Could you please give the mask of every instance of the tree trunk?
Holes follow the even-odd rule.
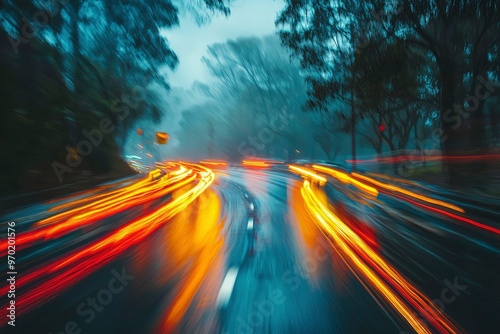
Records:
[[[444,63],[441,73],[442,84],[441,82],[441,126],[443,135],[441,141],[442,156],[450,156],[459,155],[461,149],[465,148],[464,136],[458,130],[462,124],[461,115],[454,114],[454,106],[456,102],[456,88],[455,67],[452,63],[452,59]],[[443,166],[445,173],[447,173],[449,185],[456,185],[460,180],[460,167],[450,159],[443,159]]]
[[[471,154],[489,154],[489,145],[486,126],[486,120],[484,112],[485,99],[490,93],[483,83],[487,80],[487,75],[485,65],[488,61],[487,56],[487,35],[486,32],[478,43],[473,53],[473,78],[471,88],[469,95],[473,100],[467,107],[471,108],[469,120],[471,147]],[[476,185],[485,183],[488,177],[487,174],[489,162],[487,161],[473,161],[468,167],[468,173],[472,176],[471,180]]]
[[[394,175],[398,175],[399,157],[399,152],[397,151],[393,141],[392,138],[386,138],[386,141],[389,147],[391,153],[392,163]]]
[[[499,142],[500,128],[500,112],[495,108],[490,108],[489,111],[489,115],[491,127],[492,134],[491,145],[495,150],[496,151]]]

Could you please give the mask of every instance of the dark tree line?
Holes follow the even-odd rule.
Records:
[[[383,126],[385,131],[375,131],[370,140],[376,148],[384,142],[392,149],[405,147],[413,125],[413,138],[417,138],[418,123],[430,125],[432,112],[436,112],[438,130],[434,134],[444,155],[464,155],[490,151],[493,145],[498,145],[498,128],[500,112],[497,107],[500,57],[499,50],[500,9],[498,1],[488,0],[465,1],[461,0],[407,1],[304,0],[300,1],[286,1],[286,6],[276,21],[282,42],[289,47],[300,61],[310,87],[307,108],[337,114],[345,123],[345,129],[354,135],[360,122],[368,118],[374,127]],[[461,171],[456,165],[447,164],[447,170],[453,183]]]
[[[1,103],[0,152],[3,161],[1,175],[2,193],[33,190],[58,184],[55,173],[51,169],[51,162],[56,161],[64,162],[69,148],[74,151],[83,130],[92,131],[105,118],[113,121],[114,129],[78,167],[95,173],[108,172],[122,165],[120,155],[124,141],[129,131],[138,120],[145,119],[159,121],[162,116],[162,107],[156,94],[167,89],[168,84],[160,73],[162,67],[174,68],[178,62],[177,57],[159,30],[178,25],[178,10],[170,0],[152,1],[115,1],[77,0],[17,1],[7,0],[0,3],[0,16],[2,20],[0,27],[0,99]],[[210,13],[219,12],[229,14],[227,2],[222,0],[205,0],[197,3],[200,11]],[[117,110],[126,110],[126,117],[121,117]],[[79,173],[75,173],[65,181],[70,181]]]

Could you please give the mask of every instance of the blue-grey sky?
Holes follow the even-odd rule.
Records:
[[[191,15],[180,14],[180,26],[162,32],[168,39],[171,47],[179,57],[179,65],[174,71],[166,70],[168,81],[172,87],[190,88],[194,80],[205,81],[210,77],[200,59],[206,54],[207,46],[214,43],[223,42],[243,36],[259,36],[271,34],[276,31],[274,22],[278,13],[284,6],[283,0],[236,0],[231,7],[231,15],[227,17],[220,15],[215,16],[209,23],[200,27]]]

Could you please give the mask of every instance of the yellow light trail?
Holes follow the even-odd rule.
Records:
[[[91,189],[80,191],[69,195],[62,198],[53,199],[45,202],[44,204],[51,204],[57,202],[65,201],[74,198],[106,190],[106,189],[116,187],[131,181],[132,180],[121,180],[95,187]],[[57,211],[63,208],[65,208],[67,203],[63,203],[65,204],[57,205],[47,210],[49,211]]]
[[[297,173],[301,174],[310,178],[323,184],[327,182],[326,178],[315,173],[313,170],[306,168],[294,165],[288,165],[289,169]]]
[[[313,165],[313,168],[318,171],[325,173],[337,179],[342,182],[347,184],[351,184],[357,188],[373,196],[378,197],[378,190],[355,179],[350,176],[346,173],[330,168],[318,165]]]
[[[193,181],[196,176],[192,174],[192,169],[188,169],[182,166],[177,170],[173,171],[161,178],[153,182],[154,178],[161,176],[161,172],[157,170],[150,172],[147,178],[128,187],[126,191],[119,192],[114,195],[91,204],[76,208],[48,218],[42,221],[43,226],[42,228],[19,234],[17,240],[17,245],[20,249],[25,248],[31,243],[38,240],[56,238],[77,228],[86,225],[127,209],[133,206],[139,205],[162,197],[175,190]],[[51,221],[56,223],[47,226]]]
[[[449,203],[431,198],[393,185],[386,184],[369,177],[356,173],[350,173],[355,177],[371,183],[377,186],[387,190],[400,193],[405,195],[411,197],[418,199],[422,201],[450,209],[462,213],[466,211],[459,207]]]
[[[228,165],[227,162],[223,161],[213,160],[203,160],[199,162],[201,165],[216,166],[220,166],[224,167]]]
[[[63,212],[39,221],[34,225],[37,226],[45,225],[56,222],[60,220],[71,216],[79,212],[88,210],[89,208],[98,207],[116,199],[121,198],[127,193],[139,189],[152,182],[161,172],[159,169],[152,171],[144,178],[127,186],[107,193],[91,196],[64,204],[53,208],[53,210],[57,210],[64,209],[68,207],[75,207],[74,209],[68,210]],[[83,203],[89,203],[83,206],[82,205]]]
[[[182,280],[182,285],[162,318],[161,332],[166,333],[173,332],[186,313],[205,278],[218,254],[223,245],[223,240],[221,237],[221,230],[224,223],[220,219],[221,204],[219,199],[215,192],[209,190],[200,196],[199,200],[204,202],[203,209],[203,214],[196,212],[191,213],[186,211],[186,215],[190,217],[194,216],[194,220],[190,219],[189,227],[186,228],[186,216],[179,217],[185,219],[176,219],[171,223],[178,225],[173,227],[172,233],[168,239],[169,249],[173,252],[172,256],[178,258],[183,262],[187,261],[188,265],[188,272],[186,277]],[[193,207],[193,210],[202,210],[198,208]],[[182,254],[176,253],[177,248]]]
[[[171,201],[153,211],[137,218],[107,235],[76,251],[69,255],[55,260],[48,265],[41,266],[37,269],[22,276],[16,283],[18,287],[26,288],[25,294],[19,296],[16,302],[16,309],[19,315],[46,302],[84,278],[105,265],[131,247],[141,242],[175,215],[182,211],[213,183],[215,176],[210,170],[199,168],[196,174],[198,182],[192,187],[173,197]],[[0,293],[6,293],[7,285],[0,288]]]
[[[53,267],[50,271],[55,271],[87,255],[86,253],[94,253],[112,244],[117,244],[129,236],[136,238],[144,234],[149,234],[151,230],[155,229],[157,225],[167,220],[179,212],[183,210],[209,186],[215,179],[214,173],[206,169],[203,171],[198,172],[200,179],[199,183],[178,197],[174,198],[172,201],[153,212],[121,228],[105,239],[88,248],[84,253],[80,252]]]
[[[143,177],[141,179],[133,182],[127,186],[113,190],[102,193],[84,197],[79,199],[60,204],[48,209],[49,212],[61,211],[67,209],[71,207],[77,207],[87,203],[119,193],[126,191],[129,187],[133,187],[139,183],[143,183],[147,181]],[[74,196],[68,196],[68,198],[77,197],[81,195],[92,194],[109,187],[97,187],[92,189],[88,190]],[[58,200],[59,201],[63,201],[66,199]]]
[[[256,161],[250,160],[243,160],[242,163],[244,166],[253,167],[258,167],[262,168],[269,167],[269,164],[263,161],[254,160]]]
[[[381,178],[395,182],[401,183],[413,186],[418,186],[422,187],[423,186],[413,181],[395,177],[383,174],[370,172],[365,173],[368,175],[370,175],[376,177]]]
[[[355,269],[408,323],[418,333],[432,333],[407,303],[412,304],[431,323],[442,333],[458,333],[457,327],[424,295],[375,252],[368,244],[352,230],[343,221],[327,208],[316,194],[317,190],[313,189],[309,180],[305,180],[301,191],[307,208],[312,216],[319,224],[320,229],[332,238],[339,254],[348,265],[351,270]],[[406,301],[396,294],[393,289],[399,292]],[[393,290],[387,283],[392,284]]]
[[[70,227],[83,225],[100,219],[112,213],[120,212],[132,206],[138,205],[164,196],[186,185],[195,180],[195,175],[191,175],[190,177],[183,178],[178,181],[178,177],[174,180],[162,180],[163,182],[159,182],[155,188],[149,190],[150,194],[145,194],[144,190],[138,189],[133,192],[126,198],[121,198],[115,201],[111,201],[105,206],[92,210],[78,214],[63,222],[51,227],[45,237],[51,237],[61,231],[67,230]]]

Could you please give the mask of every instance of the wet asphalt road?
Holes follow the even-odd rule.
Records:
[[[136,242],[114,254],[115,245],[94,253],[91,258],[72,263],[70,268],[78,268],[73,277],[50,273],[18,288],[16,296],[33,294],[44,283],[57,287],[40,302],[17,314],[15,327],[4,325],[0,332],[35,333],[158,333],[165,332],[210,333],[410,333],[415,330],[352,269],[353,264],[340,255],[331,237],[320,230],[304,204],[301,192],[302,178],[281,168],[269,169],[230,167],[216,170],[214,183],[184,208]],[[367,197],[352,187],[329,178],[324,191],[331,206],[346,217],[351,217],[352,229],[367,237],[374,249],[427,297],[437,303],[461,331],[473,333],[495,333],[500,325],[500,273],[500,236],[382,192],[375,198]],[[17,279],[52,265],[68,256],[170,202],[183,192],[187,185],[172,193],[138,205],[17,253]],[[433,188],[417,188],[422,193],[465,207],[469,219],[499,228],[500,217],[495,201],[487,202]],[[37,221],[51,215],[47,210],[60,202],[39,204],[8,213],[1,221],[16,221],[16,234],[31,230]],[[118,189],[125,185],[117,184],[111,189]]]

